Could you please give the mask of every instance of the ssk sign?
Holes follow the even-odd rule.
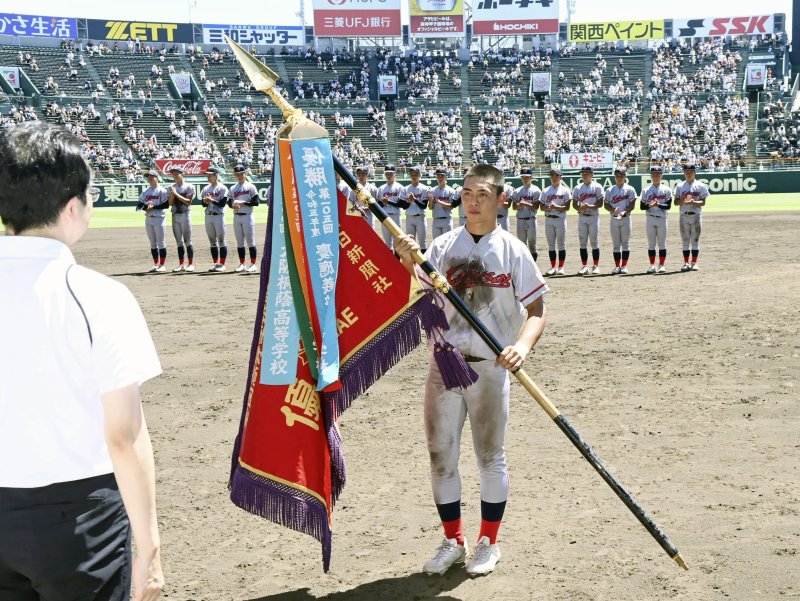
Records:
[[[758,16],[728,17],[694,19],[673,19],[673,30],[678,37],[687,37],[691,38],[733,35],[754,35],[773,34],[775,29],[774,15],[762,15]]]
[[[173,167],[181,167],[184,171],[184,176],[203,176],[211,165],[211,160],[185,159],[160,159],[155,161],[157,166],[161,172],[168,175],[170,171]]]

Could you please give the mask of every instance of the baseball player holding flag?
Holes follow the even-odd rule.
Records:
[[[444,306],[450,329],[443,333],[446,341],[456,347],[480,377],[470,388],[446,389],[436,360],[430,361],[425,391],[424,416],[426,435],[431,464],[431,479],[434,500],[444,529],[444,539],[422,570],[427,573],[444,574],[453,564],[466,561],[468,549],[461,518],[461,481],[458,468],[461,436],[466,417],[470,417],[473,443],[480,473],[481,525],[475,552],[466,563],[466,572],[473,576],[491,573],[501,556],[497,538],[508,495],[508,475],[504,447],[509,401],[509,370],[517,369],[542,335],[545,325],[544,294],[549,290],[527,246],[497,225],[497,209],[503,198],[503,173],[491,165],[474,165],[465,176],[461,198],[467,215],[466,225],[436,237],[424,256],[440,274],[446,274],[450,284],[505,346],[498,358],[449,302]],[[415,271],[412,255],[420,247],[409,235],[397,241],[396,251],[410,271]],[[424,271],[416,267],[416,273],[425,285],[433,286]]]

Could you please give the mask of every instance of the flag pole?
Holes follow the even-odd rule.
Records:
[[[605,465],[593,450],[523,369],[519,368],[512,372],[521,384],[597,472],[671,558],[681,567],[688,570],[688,566],[677,549],[667,536],[632,495]],[[304,116],[302,109],[294,107],[276,88],[277,74],[238,44],[226,36],[226,40],[256,89],[268,94],[281,111],[286,121],[283,131],[297,137],[329,135],[325,129]],[[436,289],[450,300],[461,315],[498,357],[504,349],[495,337],[468,307],[447,281],[420,252],[416,251],[412,258],[430,278]],[[401,229],[385,212],[337,157],[333,156],[335,170],[354,191],[358,199],[368,207],[395,239],[404,235]]]

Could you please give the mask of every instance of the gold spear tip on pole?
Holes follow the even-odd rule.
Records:
[[[244,48],[225,35],[225,39],[232,49],[240,64],[256,89],[260,91],[265,92],[274,87],[280,76],[257,59]]]
[[[680,567],[684,568],[684,570],[689,570],[689,567],[681,556],[679,552],[673,558]]]

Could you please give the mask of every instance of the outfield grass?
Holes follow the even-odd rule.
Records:
[[[800,211],[800,194],[784,193],[782,194],[746,194],[717,196],[711,199],[704,209],[704,213],[755,212]],[[144,213],[136,212],[133,207],[103,207],[94,209],[91,225],[92,228],[138,227],[142,225],[144,220]],[[204,213],[196,206],[191,214],[193,224],[199,226],[204,223]],[[257,219],[266,214],[264,208],[256,208]],[[232,223],[232,212],[228,211],[226,217],[228,224]]]

